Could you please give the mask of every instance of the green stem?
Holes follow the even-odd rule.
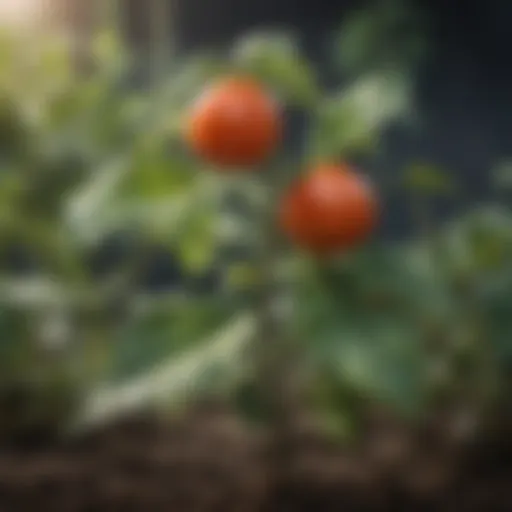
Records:
[[[481,305],[474,282],[471,282],[463,298],[469,320],[473,326],[474,338],[473,370],[474,372],[469,392],[472,396],[479,413],[485,414],[485,409],[492,404],[495,398],[498,387],[498,381],[499,377],[497,372],[492,349],[488,343],[489,339],[488,337],[487,320],[483,311]]]
[[[278,459],[275,463],[286,464],[288,460],[293,423],[297,406],[296,392],[291,381],[294,373],[294,366],[293,350],[289,336],[287,312],[282,310],[279,302],[288,300],[286,287],[278,275],[280,262],[283,261],[284,251],[280,234],[277,228],[274,207],[277,203],[281,186],[278,173],[270,168],[264,179],[265,195],[269,200],[259,213],[261,244],[257,259],[257,264],[260,281],[255,298],[254,306],[258,321],[258,332],[254,347],[257,377],[265,407],[268,411],[274,435],[274,454]]]

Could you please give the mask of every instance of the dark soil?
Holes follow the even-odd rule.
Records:
[[[150,418],[125,421],[66,442],[43,442],[27,444],[27,439],[9,443],[0,451],[0,512],[165,511],[187,512],[214,511],[224,512],[367,511],[512,511],[512,440],[508,426],[502,421],[499,429],[488,430],[460,447],[433,428],[422,427],[421,432],[381,418],[369,425],[365,440],[356,450],[329,443],[310,428],[301,427],[293,438],[293,452],[287,466],[277,467],[269,457],[266,437],[245,426],[230,413],[219,410],[207,410],[170,422]]]

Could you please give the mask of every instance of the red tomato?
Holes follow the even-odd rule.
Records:
[[[255,166],[271,155],[281,137],[282,118],[277,104],[261,85],[252,79],[244,77],[229,77],[222,80],[206,89],[193,106],[189,116],[186,128],[186,138],[190,147],[198,154],[211,163],[224,168]]]
[[[324,164],[316,167],[292,185],[282,200],[280,212],[280,223],[283,230],[294,243],[301,247],[318,254],[328,255],[342,250],[351,248],[362,242],[372,232],[377,220],[377,201],[372,187],[360,176],[344,165]]]

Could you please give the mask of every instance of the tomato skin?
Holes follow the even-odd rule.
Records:
[[[282,229],[294,244],[317,254],[327,256],[342,250],[352,248],[365,240],[377,223],[377,200],[371,185],[345,165],[323,164],[317,166],[291,186],[283,198],[280,206],[279,221]]]
[[[281,138],[282,120],[278,105],[259,83],[249,77],[230,77],[225,78],[206,89],[193,106],[190,113],[186,127],[186,139],[193,151],[211,163],[225,169],[253,166],[260,163],[271,155]]]

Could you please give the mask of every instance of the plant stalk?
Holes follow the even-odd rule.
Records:
[[[280,186],[279,173],[270,170],[265,175],[263,181],[265,196],[268,200],[261,207],[259,214],[261,241],[260,251],[257,257],[258,274],[260,278],[254,305],[257,321],[257,337],[254,344],[257,383],[259,387],[264,408],[268,413],[273,436],[271,450],[274,466],[278,471],[288,466],[291,453],[294,428],[294,423],[297,419],[298,403],[297,389],[294,380],[296,370],[294,352],[289,334],[288,324],[290,320],[288,311],[289,290],[279,274],[279,267],[285,255],[275,216],[275,207],[279,199]]]

